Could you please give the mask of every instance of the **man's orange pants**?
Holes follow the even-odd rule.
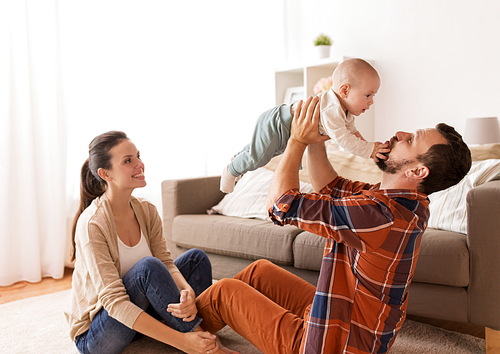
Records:
[[[205,330],[215,334],[227,324],[261,351],[266,354],[287,354],[298,353],[304,329],[304,317],[306,309],[312,304],[316,288],[304,280],[266,260],[259,260],[248,266],[232,279],[223,279],[218,281],[204,292],[197,299],[198,315],[204,319],[200,326]]]

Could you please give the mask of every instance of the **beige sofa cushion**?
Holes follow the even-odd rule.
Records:
[[[413,281],[459,287],[465,287],[469,285],[469,251],[467,245],[467,236],[465,235],[453,232],[428,228],[423,234],[421,244],[420,253]]]
[[[174,218],[172,233],[172,241],[182,248],[198,248],[207,252],[254,260],[262,258],[267,259],[281,265],[293,265],[292,245],[296,235],[304,231],[293,226],[287,225],[283,227],[275,226],[271,221],[256,219],[248,219],[218,215],[179,215]]]
[[[316,271],[320,270],[324,250],[325,238],[299,229],[292,226],[279,227],[274,225],[269,221],[257,219],[246,219],[216,215],[179,215],[174,220],[173,232],[172,236],[173,240],[178,246],[186,248],[198,248],[211,253],[253,260],[264,258],[281,265],[292,265],[297,268]],[[418,282],[459,287],[466,287],[469,283],[469,254],[466,242],[466,235],[441,230],[427,229],[423,234],[418,262],[413,281]]]
[[[469,254],[466,242],[466,236],[452,232],[431,229],[427,229],[422,236],[420,253],[413,281],[426,283],[460,287],[466,287],[469,283]],[[325,241],[325,238],[306,232],[302,232],[297,235],[293,244],[294,264],[296,268],[320,271]]]
[[[294,264],[295,268],[319,271],[321,266],[326,238],[307,232],[302,232],[296,236],[293,246],[294,260]]]

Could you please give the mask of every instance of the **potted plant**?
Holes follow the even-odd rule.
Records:
[[[314,41],[314,47],[315,45],[318,49],[318,54],[320,59],[329,57],[330,53],[330,48],[332,44],[332,42],[329,36],[323,34],[319,34]]]

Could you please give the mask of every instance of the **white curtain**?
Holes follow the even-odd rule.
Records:
[[[88,145],[93,137],[109,130],[124,130],[137,146],[146,165],[147,188],[136,190],[135,195],[147,197],[161,210],[161,180],[220,174],[224,165],[249,141],[258,114],[274,105],[274,71],[283,62],[282,35],[282,0],[237,1],[233,0],[196,0],[176,1],[154,0],[96,0],[80,1],[32,0],[8,0],[13,5],[0,15],[8,20],[7,37],[2,34],[1,53],[8,52],[8,57],[0,63],[0,79],[2,111],[1,144],[0,285],[22,280],[36,281],[41,276],[61,277],[67,256],[68,230],[79,196],[79,169],[88,155]]]
[[[2,24],[0,76],[1,87],[0,168],[0,285],[5,286],[21,280],[36,282],[47,276],[58,278],[63,276],[66,241],[66,184],[66,121],[63,108],[57,18],[57,0],[34,0],[30,1],[5,1],[0,15]]]

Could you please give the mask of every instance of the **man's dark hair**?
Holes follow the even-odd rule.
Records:
[[[442,190],[446,189],[460,182],[470,169],[471,165],[471,153],[467,145],[463,140],[461,135],[452,127],[444,123],[440,123],[435,127],[441,135],[447,140],[448,144],[436,144],[430,147],[427,152],[418,156],[417,160],[429,168],[429,174],[419,185],[418,190],[426,194],[430,194]]]

